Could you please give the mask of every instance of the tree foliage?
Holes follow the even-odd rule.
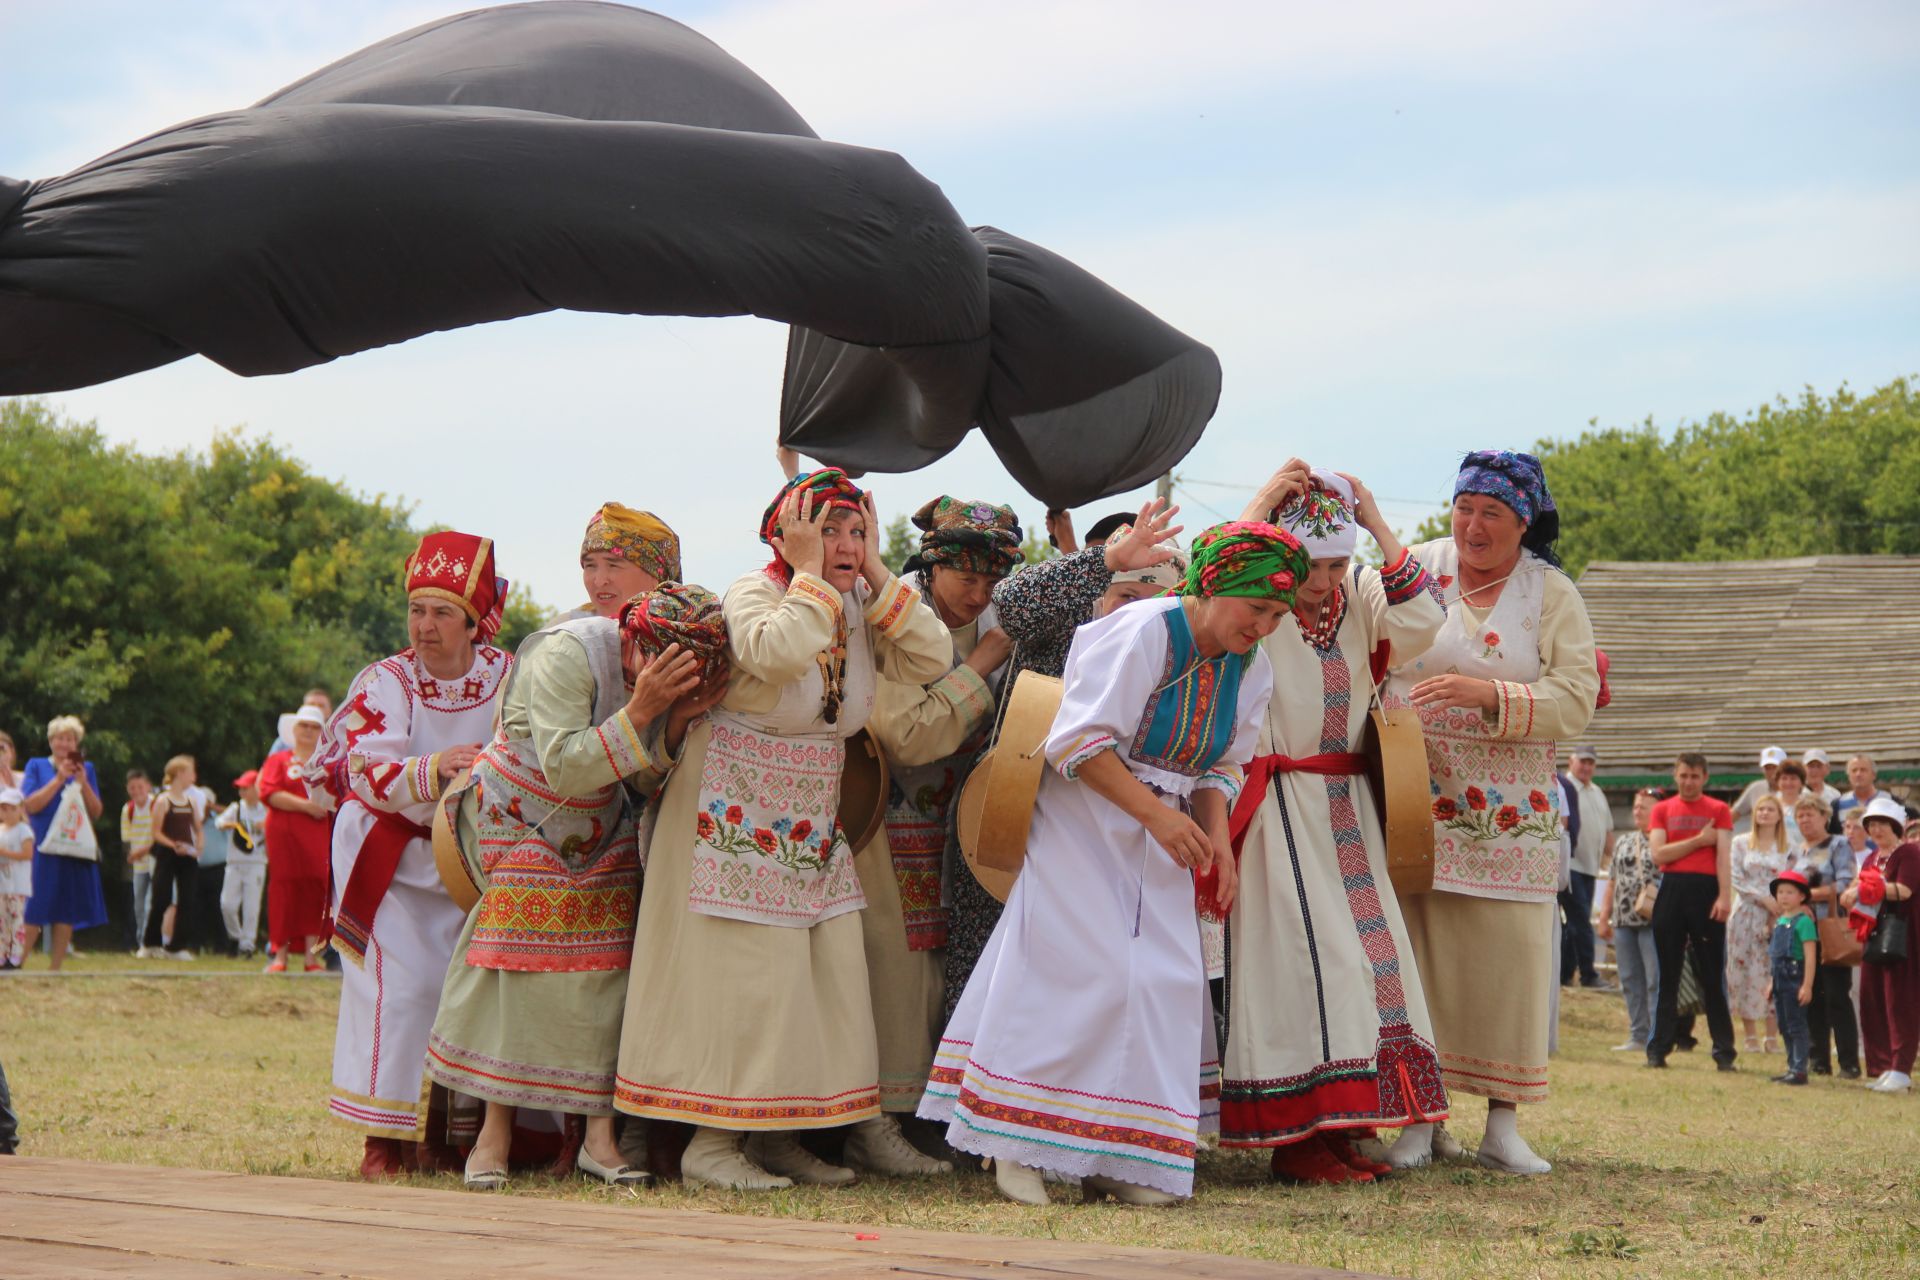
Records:
[[[1715,560],[1784,558],[1814,555],[1920,553],[1920,387],[1902,377],[1863,397],[1844,386],[1826,398],[1807,388],[1795,401],[1784,397],[1740,417],[1720,412],[1668,432],[1649,419],[1632,427],[1591,427],[1574,440],[1540,440],[1533,449],[1542,460],[1561,518],[1560,553],[1571,574],[1595,560]],[[1423,523],[1414,540],[1446,536],[1450,525],[1445,511]]]
[[[226,798],[236,773],[259,765],[281,712],[294,708],[307,688],[321,685],[338,696],[367,661],[407,647],[401,566],[419,539],[407,505],[384,496],[362,497],[314,474],[270,441],[218,434],[207,451],[153,456],[107,442],[93,425],[66,420],[39,401],[0,401],[0,721],[18,740],[22,757],[44,754],[43,726],[55,714],[78,714],[88,726],[86,745],[110,805],[121,799],[124,769],[135,765],[153,772],[175,752],[195,755],[202,780]],[[509,612],[513,629],[529,630],[540,609],[522,592]]]

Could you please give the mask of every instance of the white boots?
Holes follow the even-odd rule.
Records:
[[[996,1185],[1003,1196],[1018,1203],[1044,1208],[1050,1203],[1040,1170],[1001,1158],[994,1158],[993,1163]]]
[[[744,1135],[738,1132],[699,1126],[684,1152],[681,1162],[682,1177],[686,1182],[736,1190],[771,1190],[791,1187],[793,1183],[790,1178],[775,1174],[749,1160],[742,1150]]]
[[[891,1177],[924,1177],[950,1173],[953,1167],[949,1162],[929,1157],[917,1149],[906,1139],[895,1116],[883,1114],[853,1126],[846,1139],[843,1158],[848,1166]]]
[[[786,1132],[754,1133],[747,1138],[743,1150],[745,1157],[769,1173],[800,1183],[816,1185],[842,1185],[853,1182],[857,1176],[852,1169],[826,1163],[800,1145],[792,1133]]]

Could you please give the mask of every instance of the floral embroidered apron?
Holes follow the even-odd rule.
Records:
[[[834,725],[823,719],[824,680],[817,668],[785,687],[772,712],[751,714],[716,708],[702,772],[688,900],[690,912],[782,927],[805,928],[866,906],[848,837],[836,818],[846,741],[864,726],[872,713],[876,686],[870,634],[854,597],[842,596],[850,620],[842,703]]]
[[[584,797],[564,797],[549,787],[532,739],[507,737],[505,728],[500,728],[475,760],[467,786],[442,800],[450,809],[471,791],[477,849],[463,850],[484,888],[465,962],[483,968],[537,972],[610,971],[629,967],[640,885],[640,857],[656,814],[652,803],[631,801],[625,784],[617,781]],[[595,684],[592,724],[605,723],[628,699],[617,634],[597,618],[557,622],[544,631],[572,633],[584,646]],[[500,694],[503,707],[517,668]]]
[[[1560,791],[1554,776],[1556,745],[1550,738],[1495,737],[1478,709],[1419,708],[1429,766],[1435,831],[1435,889],[1489,899],[1543,902],[1556,896],[1561,855]],[[1428,678],[1452,672],[1483,679],[1530,683],[1541,676],[1538,629],[1546,574],[1552,570],[1527,553],[1483,621],[1459,599],[1457,547],[1449,540],[1424,547],[1420,554],[1431,575],[1431,589],[1447,611],[1447,619],[1432,647],[1392,675],[1388,695],[1404,705],[1413,686]]]

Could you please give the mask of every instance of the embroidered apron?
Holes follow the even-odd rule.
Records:
[[[463,851],[484,890],[464,962],[480,968],[534,972],[612,971],[629,967],[640,886],[640,853],[657,812],[650,802],[634,799],[620,780],[582,797],[561,796],[548,785],[531,738],[510,738],[503,724],[476,758],[467,784],[444,799],[450,818],[469,792],[477,848]],[[617,629],[597,617],[556,622],[538,634],[568,633],[583,644],[594,681],[592,724],[603,724],[625,705],[627,694]],[[500,695],[503,709],[519,668],[515,667]]]
[[[899,890],[909,951],[942,949],[947,943],[949,920],[948,889],[944,875],[949,813],[973,761],[992,733],[992,716],[988,716],[957,753],[922,766],[891,765],[891,786],[884,826]],[[998,626],[996,611],[989,605],[975,622],[975,639]],[[1004,666],[987,679],[990,692],[997,693]],[[952,671],[964,662],[956,644]],[[929,598],[929,587],[923,586],[923,598]]]
[[[698,914],[785,927],[805,928],[866,906],[848,837],[836,818],[846,741],[865,725],[873,708],[876,685],[869,628],[861,621],[861,603],[842,595],[850,622],[842,702],[836,724],[827,724],[822,714],[824,679],[817,667],[783,687],[779,703],[768,713],[739,713],[722,707],[710,713],[711,727],[697,807],[687,908]]]
[[[1429,763],[1435,832],[1435,889],[1491,899],[1543,902],[1556,896],[1561,856],[1560,791],[1554,775],[1556,743],[1543,737],[1494,737],[1478,709],[1419,708]],[[1484,679],[1531,684],[1541,676],[1538,628],[1546,574],[1553,571],[1527,552],[1483,621],[1459,599],[1457,547],[1449,540],[1430,545],[1420,554],[1431,575],[1430,587],[1448,614],[1431,648],[1391,676],[1389,694],[1404,705],[1415,683],[1453,672]]]

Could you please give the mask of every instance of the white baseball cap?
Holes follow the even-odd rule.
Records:
[[[1761,767],[1776,766],[1786,763],[1788,759],[1786,751],[1778,746],[1769,746],[1762,751],[1759,762]]]
[[[19,806],[24,805],[24,794],[19,789],[12,787],[0,789],[0,805],[14,805]]]
[[[1822,749],[1816,747],[1808,749],[1803,753],[1802,764],[1807,765],[1817,762],[1825,764],[1831,764],[1830,756]]]

